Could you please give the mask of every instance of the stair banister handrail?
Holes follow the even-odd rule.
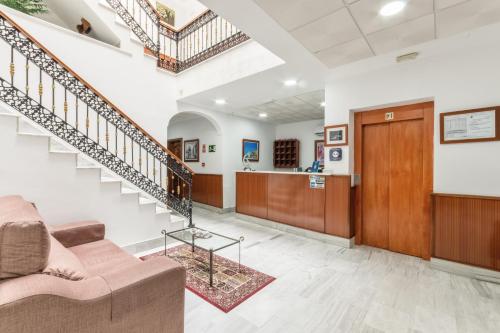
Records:
[[[166,147],[159,142],[133,120],[124,112],[109,100],[88,82],[80,76],[67,65],[44,46],[40,42],[24,29],[21,27],[0,9],[0,15],[10,24],[22,33],[28,39],[56,62],[76,79],[97,96],[106,104],[107,104],[117,113],[139,131],[143,135],[160,148],[164,152],[179,163],[185,169],[190,173],[194,175],[194,172],[186,163],[181,160]]]

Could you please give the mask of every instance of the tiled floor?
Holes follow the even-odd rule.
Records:
[[[500,285],[483,282],[431,269],[428,262],[412,257],[366,247],[347,249],[277,231],[242,221],[233,214],[221,215],[196,208],[194,220],[199,226],[233,237],[245,236],[242,248],[242,263],[246,265],[276,277],[275,281],[227,314],[186,290],[185,333],[259,332],[441,332],[500,332]],[[237,247],[224,249],[217,254],[237,260]]]

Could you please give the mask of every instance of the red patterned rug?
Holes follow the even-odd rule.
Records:
[[[214,254],[213,263],[214,267],[213,284],[211,288],[209,284],[209,277],[208,252],[196,248],[193,254],[189,245],[184,244],[167,249],[167,256],[180,263],[186,268],[187,274],[186,288],[218,308],[227,313],[270,283],[275,280],[275,278],[242,265],[239,269],[238,263]],[[160,251],[140,258],[147,261],[150,258],[164,255],[164,251]]]

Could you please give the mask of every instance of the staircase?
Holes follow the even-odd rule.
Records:
[[[106,2],[109,7],[115,11],[118,21],[129,27],[135,37],[145,46],[145,52],[156,58],[158,67],[175,73],[179,73],[208,59],[224,52],[250,39],[250,38],[235,26],[212,11],[207,10],[182,28],[177,30],[162,21],[159,14],[148,0],[101,0]]]
[[[5,64],[4,68],[0,68],[0,100],[5,104],[1,116],[2,126],[8,126],[13,118],[17,123],[18,135],[49,143],[47,154],[64,156],[73,160],[73,169],[98,172],[101,186],[112,187],[119,191],[120,195],[127,197],[137,206],[149,207],[150,218],[165,218],[162,228],[180,228],[185,218],[192,225],[192,203],[191,198],[192,170],[146,132],[124,113],[2,12],[0,12],[0,62]],[[25,172],[37,170],[36,160]],[[61,176],[61,182],[68,181]],[[172,214],[172,210],[176,212],[178,217]],[[158,235],[159,229],[154,232]]]

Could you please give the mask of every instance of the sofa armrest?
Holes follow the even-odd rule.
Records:
[[[183,266],[176,262],[166,257],[156,257],[149,260],[130,265],[113,271],[102,276],[107,282],[112,294],[112,320],[119,320],[132,311],[142,308],[150,304],[158,303],[159,299],[164,299],[168,302],[178,302],[177,306],[183,308],[184,304],[184,290],[186,282],[186,272]]]
[[[81,221],[79,222],[75,222],[58,225],[52,225],[50,228],[50,233],[66,248],[97,241],[104,239],[105,233],[105,225],[97,221]]]
[[[109,296],[111,292],[109,287],[104,279],[98,276],[93,277],[79,281],[72,281],[53,276],[42,274],[32,274],[25,276],[6,280],[0,283],[0,308],[4,305],[32,297],[43,296],[54,296],[81,302],[90,301],[104,297]]]

